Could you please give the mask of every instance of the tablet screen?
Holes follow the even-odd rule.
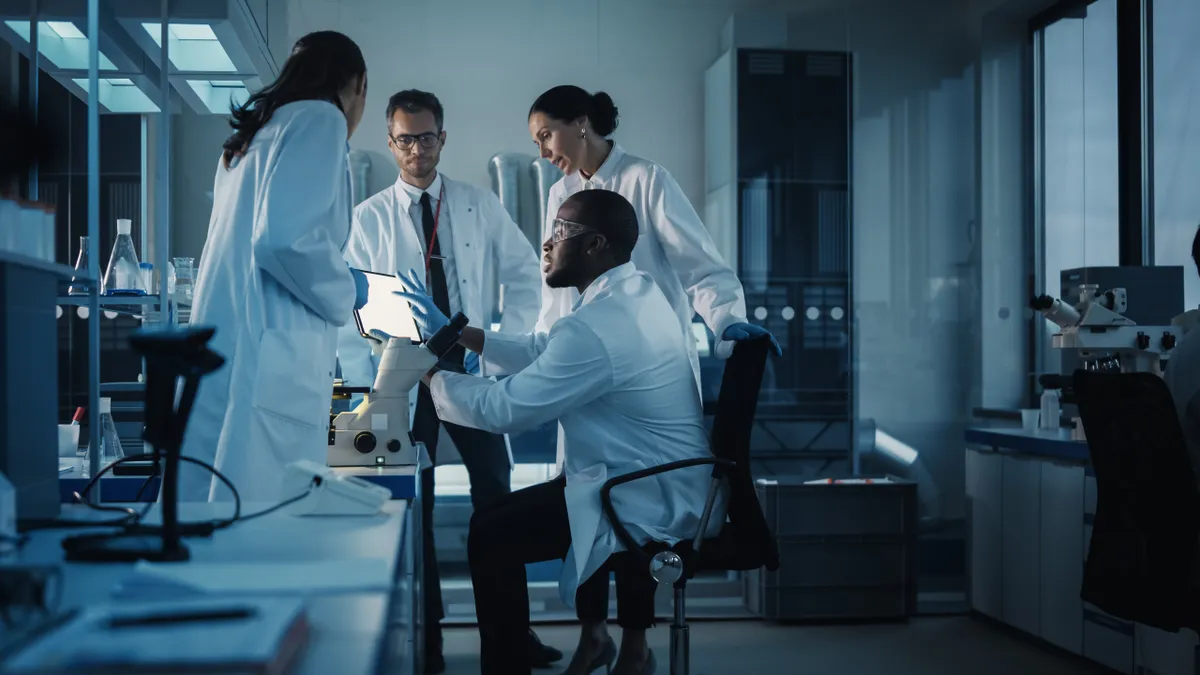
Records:
[[[364,306],[354,312],[355,320],[360,333],[365,336],[373,329],[378,329],[394,337],[406,337],[419,342],[421,337],[413,316],[408,301],[392,293],[405,290],[399,279],[395,276],[370,272],[363,270],[368,283],[368,298]]]

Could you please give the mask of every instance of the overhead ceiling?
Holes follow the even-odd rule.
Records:
[[[164,100],[170,111],[178,111],[183,104],[200,114],[224,114],[277,74],[278,67],[260,27],[266,20],[259,21],[245,0],[171,0],[167,27],[168,93],[162,96],[162,0],[105,0],[100,4],[98,47],[100,56],[98,98],[102,112],[113,114],[160,113]],[[90,46],[86,0],[39,0],[36,36],[32,32],[29,0],[0,0],[0,37],[27,57],[32,57],[32,45],[36,37],[39,67],[79,98],[88,100],[88,62]]]

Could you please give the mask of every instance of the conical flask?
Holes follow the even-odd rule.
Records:
[[[146,289],[142,280],[139,261],[131,237],[131,219],[118,219],[117,224],[118,234],[112,250],[103,280],[103,290],[105,295],[146,295]]]
[[[88,273],[89,264],[88,255],[88,244],[89,238],[86,236],[80,236],[80,247],[77,260],[74,266],[75,271],[85,278]],[[87,282],[77,277],[73,277],[68,290],[68,295],[86,295],[90,291]]]

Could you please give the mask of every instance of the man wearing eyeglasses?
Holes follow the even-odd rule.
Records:
[[[446,142],[443,107],[434,94],[409,89],[393,95],[387,105],[388,146],[401,171],[396,183],[357,205],[345,256],[351,267],[387,274],[413,269],[423,277],[439,309],[450,316],[460,311],[474,321],[489,325],[496,314],[498,295],[491,282],[495,275],[503,289],[502,330],[520,333],[531,331],[540,310],[540,273],[535,249],[491,192],[449,178],[438,172],[439,156]],[[447,423],[446,431],[460,453],[469,477],[474,510],[510,492],[511,457],[503,436]],[[426,673],[441,673],[444,669],[441,628],[443,605],[433,535],[434,471],[422,471],[424,592]],[[350,386],[371,386],[378,366],[368,343],[351,324],[339,333],[339,358],[343,380]],[[425,445],[432,460],[436,461],[440,423],[427,388],[419,385],[412,417],[412,436]],[[481,362],[478,354],[460,349],[453,357],[453,370],[485,376],[501,374],[491,363]],[[545,646],[530,632],[531,652],[536,662],[549,666],[563,654]]]
[[[546,333],[509,334],[465,327],[460,342],[516,373],[496,383],[434,367],[424,378],[442,420],[499,433],[517,433],[558,419],[564,443],[564,471],[558,478],[508,494],[473,516],[468,537],[468,554],[481,641],[482,675],[525,675],[533,667],[521,639],[529,628],[526,564],[564,558],[559,587],[563,602],[579,601],[583,626],[580,647],[566,672],[589,673],[610,666],[613,673],[654,673],[656,661],[646,642],[646,631],[653,623],[656,584],[642,560],[615,554],[621,547],[601,509],[600,491],[607,479],[671,462],[711,457],[686,339],[664,293],[649,275],[636,269],[630,258],[640,236],[636,209],[617,192],[598,189],[580,191],[563,200],[543,247],[545,282],[551,289],[571,288],[580,293],[569,314],[557,320]],[[612,493],[615,510],[636,540],[672,543],[694,536],[705,508],[711,469],[695,466],[627,483]],[[448,322],[414,269],[401,278],[421,331],[431,333]],[[620,651],[607,633],[608,604],[594,602],[597,595],[608,598],[610,570],[616,577],[617,621],[622,630]],[[711,536],[724,520],[725,496],[722,491],[714,505]]]

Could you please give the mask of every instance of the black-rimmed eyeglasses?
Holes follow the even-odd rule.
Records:
[[[401,134],[397,136],[389,136],[393,142],[403,148],[408,149],[413,147],[415,143],[419,143],[422,148],[431,149],[437,145],[440,139],[440,133],[427,132],[422,134],[416,135]]]

